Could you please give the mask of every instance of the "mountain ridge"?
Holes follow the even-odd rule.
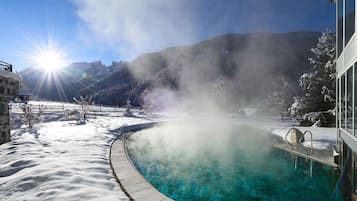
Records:
[[[288,79],[292,93],[297,93],[297,81],[299,76],[310,68],[307,58],[311,56],[310,49],[316,45],[320,32],[313,32],[303,31],[301,32],[277,33],[257,33],[239,34],[229,33],[218,36],[193,44],[174,47],[169,47],[157,52],[151,52],[140,55],[130,62],[121,62],[115,70],[98,76],[94,73],[88,73],[92,79],[76,79],[79,83],[74,86],[76,93],[67,93],[71,90],[68,86],[63,94],[67,94],[65,100],[73,100],[70,96],[93,95],[96,103],[111,105],[125,105],[127,99],[131,100],[132,104],[136,106],[143,105],[142,93],[157,87],[161,87],[176,91],[186,91],[199,90],[210,84],[219,77],[223,77],[227,82],[227,89],[233,94],[230,101],[247,102],[256,99],[262,99],[270,88],[276,74],[284,74]],[[45,95],[52,90],[45,90],[45,92],[39,92],[39,97],[50,99],[59,97]],[[29,86],[34,86],[34,80],[22,74],[26,83],[30,82]],[[254,89],[254,93],[249,89]]]

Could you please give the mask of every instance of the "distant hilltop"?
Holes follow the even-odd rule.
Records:
[[[104,75],[109,74],[119,69],[124,63],[125,62],[119,61],[120,62],[114,61],[113,61],[111,65],[107,66],[103,65],[101,61],[94,61],[92,62],[77,62],[73,63],[66,67],[65,68],[65,69],[76,70],[79,72],[84,72],[89,74],[93,76],[94,75]]]
[[[73,101],[73,97],[77,97],[80,96],[80,91],[92,83],[102,79],[120,69],[126,62],[120,61],[113,61],[111,65],[107,66],[103,65],[101,61],[94,61],[92,62],[76,62],[64,67],[57,72],[52,76],[47,76],[45,72],[41,69],[34,67],[27,68],[19,72],[22,77],[27,85],[32,91],[33,96],[42,99],[60,101]]]

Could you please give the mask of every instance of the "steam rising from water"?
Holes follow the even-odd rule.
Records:
[[[257,72],[256,68],[264,62],[263,55],[260,55],[260,59],[247,64],[243,61],[252,61],[251,53],[257,49],[256,42],[246,41],[247,46],[241,59],[235,57],[234,63],[239,61],[242,65],[242,72],[237,72],[233,69],[227,70],[222,77],[221,60],[221,54],[230,54],[231,50],[225,49],[226,43],[216,47],[221,49],[218,55],[209,48],[203,48],[197,51],[183,47],[177,49],[177,54],[171,54],[169,50],[158,57],[160,66],[160,56],[164,57],[163,62],[170,63],[175,66],[169,66],[169,74],[176,80],[177,88],[173,89],[160,82],[155,82],[154,87],[142,96],[149,108],[174,113],[182,118],[177,122],[164,125],[160,133],[148,139],[153,144],[169,144],[170,150],[165,150],[165,152],[175,151],[195,154],[204,151],[208,147],[215,153],[223,155],[225,147],[230,145],[230,135],[232,131],[232,123],[227,117],[227,112],[232,110],[231,101],[236,94],[232,93],[238,88],[242,89],[247,86],[237,85],[236,79],[242,79],[235,74],[242,76],[251,75]],[[131,49],[119,50],[120,53],[141,52],[166,47],[170,44],[181,44],[193,41],[196,33],[190,17],[191,10],[185,6],[184,1],[176,0],[164,1],[160,0],[138,1],[95,1],[77,0],[78,14],[93,31],[104,38],[108,38],[113,44],[124,43]],[[151,66],[150,61],[143,57],[132,63],[129,68],[135,77],[139,80],[144,80],[161,70],[156,66]],[[259,70],[265,76],[265,71]],[[198,57],[189,57],[194,54]],[[226,41],[230,47],[230,41]],[[182,58],[193,58],[187,60]]]
[[[144,56],[139,57],[129,64],[129,68],[134,77],[141,81],[154,81],[154,87],[143,95],[144,103],[149,107],[181,115],[183,117],[178,124],[171,124],[167,126],[167,133],[187,133],[188,137],[176,139],[178,144],[185,144],[185,140],[190,139],[197,145],[201,138],[212,138],[221,142],[221,147],[226,146],[224,139],[221,139],[222,135],[210,135],[209,133],[229,134],[232,128],[227,118],[227,112],[235,112],[242,107],[261,107],[267,91],[272,88],[276,65],[287,65],[285,61],[290,59],[291,53],[285,50],[283,55],[270,49],[262,49],[262,43],[268,48],[278,42],[271,40],[271,35],[264,35],[254,34],[249,37],[244,36],[241,40],[236,41],[230,36],[216,42],[213,47],[201,43],[197,48],[181,47],[168,49],[148,59]],[[118,49],[121,57],[131,57],[140,53],[156,50],[170,46],[191,43],[197,39],[197,25],[193,14],[194,8],[192,4],[179,0],[164,1],[160,0],[149,0],[144,2],[139,0],[126,1],[100,0],[76,0],[78,15],[95,35],[109,40],[106,42]],[[255,15],[243,18],[248,21],[255,21],[254,26],[258,27],[265,23],[261,16]],[[251,7],[255,6],[261,10],[270,10],[269,3],[260,2],[253,5],[247,3]],[[161,77],[173,79],[175,84],[167,84]],[[246,97],[256,97],[255,101]],[[119,49],[124,46],[128,49]],[[290,48],[288,43],[285,48]]]
[[[186,114],[199,108],[203,111],[218,111],[224,109],[232,110],[246,105],[253,106],[261,105],[267,93],[273,86],[273,81],[278,71],[291,64],[291,60],[296,61],[296,52],[292,52],[291,44],[277,46],[281,41],[272,39],[271,35],[267,34],[263,37],[258,34],[252,34],[249,38],[241,34],[241,39],[235,41],[233,36],[228,36],[222,40],[214,42],[214,47],[200,43],[196,48],[183,47],[167,49],[148,61],[144,58],[139,57],[129,64],[129,69],[139,81],[154,81],[154,89],[147,94],[157,101],[155,108],[161,105],[166,110],[175,111],[180,110]],[[155,51],[174,45],[181,45],[195,42],[199,37],[203,25],[200,20],[196,10],[205,8],[190,1],[172,0],[168,1],[156,0],[148,0],[144,2],[139,0],[124,1],[106,0],[75,0],[78,16],[89,29],[89,33],[93,33],[100,41],[118,51],[121,58],[130,58],[146,52]],[[230,1],[231,7],[220,1],[213,0],[206,3],[216,6],[217,10],[228,11],[216,16],[223,17],[217,21],[232,23],[233,13],[242,13],[237,22],[237,28],[240,23],[249,25],[248,29],[256,31],[269,30],[269,26],[273,26],[275,22],[269,18],[277,14],[273,10],[271,1],[252,1],[236,3]],[[225,26],[212,24],[207,32],[206,37],[212,34],[216,35],[221,33]],[[176,82],[174,87],[162,82],[161,77],[172,79]],[[259,11],[253,14],[244,12],[244,6]],[[248,99],[255,96],[256,100]],[[242,31],[238,28],[234,32]],[[167,68],[162,70],[162,65]],[[262,43],[266,44],[264,49]],[[206,21],[211,22],[212,18]],[[221,87],[216,84],[221,83]]]
[[[313,177],[310,177],[310,162],[304,158],[296,158],[285,152],[275,149],[270,149],[269,142],[270,137],[256,130],[245,127],[236,127],[229,133],[222,133],[218,127],[209,125],[201,130],[197,130],[197,125],[192,127],[186,124],[179,127],[175,129],[175,125],[165,125],[155,128],[142,131],[129,137],[128,145],[129,153],[136,166],[145,177],[157,188],[163,193],[178,201],[195,200],[220,200],[229,201],[242,200],[246,201],[255,200],[340,200],[335,197],[331,197],[331,190],[334,186],[334,179],[333,168],[313,163]]]
[[[241,126],[241,127],[234,126],[228,119],[220,118],[213,119],[209,116],[199,116],[198,118],[186,117],[184,120],[173,123],[166,123],[157,127],[136,133],[129,138],[133,140],[133,144],[129,142],[131,149],[136,149],[149,148],[152,152],[150,156],[159,161],[164,160],[173,159],[172,162],[178,161],[173,158],[179,156],[181,161],[190,161],[197,160],[202,157],[209,157],[214,158],[223,163],[228,164],[234,162],[232,150],[238,149],[247,152],[253,157],[254,154],[254,160],[257,165],[264,159],[264,155],[268,153],[270,149],[270,145],[273,141],[264,132],[260,132],[256,130]],[[150,147],[156,147],[153,149]]]
[[[163,48],[168,46],[192,42],[195,37],[195,28],[191,17],[191,8],[185,5],[184,1],[178,0],[163,1],[161,0],[148,0],[144,1],[138,0],[123,1],[109,0],[75,0],[78,10],[77,14],[94,33],[97,36],[104,42],[118,51],[122,57],[128,58],[132,58],[138,54]],[[118,46],[123,47],[118,49]]]

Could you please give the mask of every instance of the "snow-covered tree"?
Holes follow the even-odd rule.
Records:
[[[125,105],[126,109],[124,113],[124,116],[129,117],[133,117],[134,116],[132,112],[131,113],[132,104],[131,106],[131,102],[128,98],[126,102],[126,107]]]
[[[227,104],[227,96],[226,98],[227,92],[227,88],[224,77],[222,76],[220,76],[215,79],[216,80],[212,83],[212,87],[209,89],[211,89],[210,94],[214,100],[218,101],[218,104],[225,105]]]
[[[327,111],[333,109],[335,106],[335,93],[336,73],[335,53],[336,55],[335,46],[335,34],[329,31],[324,31],[318,40],[317,46],[311,50],[315,57],[309,59],[312,68],[310,72],[305,73],[300,77],[299,81],[299,85],[303,91],[304,95],[300,97],[295,97],[294,103],[289,109],[291,114],[296,117],[301,117],[305,114],[310,112]]]
[[[37,115],[32,112],[32,108],[27,104],[21,104],[20,107],[22,109],[23,113],[22,119],[23,123],[28,125],[28,128],[32,129],[35,123],[39,123],[40,121],[39,115]]]
[[[268,105],[271,109],[281,113],[282,119],[284,114],[289,106],[288,104],[289,104],[291,97],[289,92],[288,83],[286,76],[282,74],[278,74],[275,79],[273,83],[273,87],[271,92],[267,95],[266,100],[266,101]]]
[[[93,102],[92,103],[93,96],[80,96],[80,99],[79,100],[74,97],[73,99],[77,104],[81,105],[81,115],[80,115],[83,120],[85,121],[87,120],[87,116],[90,110],[90,106]]]

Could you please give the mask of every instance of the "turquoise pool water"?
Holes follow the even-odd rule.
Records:
[[[226,201],[315,201],[341,200],[334,193],[335,175],[332,167],[322,165],[318,163],[312,162],[312,178],[310,174],[310,161],[270,147],[274,141],[271,136],[249,128],[237,127],[230,133],[225,135],[222,141],[213,137],[211,141],[205,141],[203,146],[199,145],[197,149],[193,149],[190,145],[192,137],[183,144],[180,150],[175,142],[175,136],[168,135],[167,139],[160,132],[160,128],[145,130],[130,136],[127,142],[129,154],[137,168],[149,182],[167,196],[179,201],[199,200]],[[174,144],[168,143],[172,140]],[[196,141],[192,143],[200,143]]]

